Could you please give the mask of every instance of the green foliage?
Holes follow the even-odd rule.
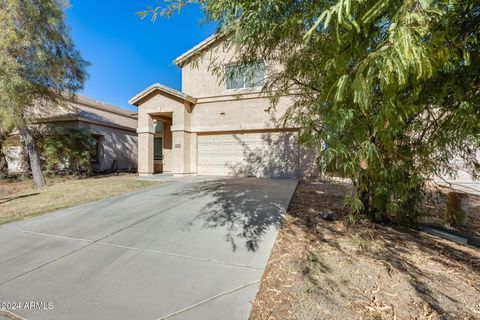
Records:
[[[320,152],[323,169],[329,167],[353,181],[354,190],[347,200],[352,212],[352,220],[358,213],[365,213],[374,221],[391,221],[401,224],[411,224],[417,220],[426,180],[435,175],[456,172],[459,159],[466,168],[478,174],[477,150],[480,144],[480,45],[480,3],[475,0],[356,0],[310,1],[279,0],[181,0],[150,10],[154,17],[159,14],[169,16],[190,3],[200,4],[207,19],[219,22],[219,34],[226,37],[226,45],[240,48],[240,61],[252,61],[260,57],[271,63],[283,66],[279,71],[269,70],[269,79],[265,88],[276,91],[275,102],[284,94],[296,93],[293,104],[285,116],[285,124],[302,126],[301,141]]]
[[[89,133],[76,129],[71,129],[67,130],[59,128],[55,128],[43,134],[38,138],[40,151],[44,161],[46,170],[51,173],[65,172],[79,174],[90,173],[91,169],[90,163],[91,157],[95,147],[95,139]]]
[[[52,108],[64,103],[66,96],[72,96],[82,87],[86,77],[85,68],[87,64],[75,48],[68,34],[68,30],[64,23],[63,10],[67,2],[59,0],[0,0],[0,118],[5,125],[16,127],[26,143],[33,177],[35,184],[40,187],[45,185],[45,181],[41,172],[37,148],[28,126],[35,118],[41,109]]]
[[[65,94],[73,94],[82,88],[86,77],[85,68],[87,64],[82,58],[69,37],[67,28],[64,23],[64,16],[63,11],[65,2],[56,0],[34,1],[2,0],[0,4],[0,66],[0,114],[3,121],[12,123],[16,126],[24,126],[29,119],[27,110],[35,104],[44,105],[61,102]]]

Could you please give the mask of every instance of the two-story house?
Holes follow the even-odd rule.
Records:
[[[182,92],[157,84],[152,85],[131,99],[130,103],[138,107],[138,170],[140,175],[150,175],[155,173],[166,172],[178,175],[213,175],[228,176],[232,175],[265,177],[300,178],[314,174],[314,155],[310,152],[306,152],[298,143],[299,128],[284,128],[278,124],[291,102],[290,97],[282,97],[276,107],[272,109],[268,93],[261,90],[270,67],[260,60],[247,67],[239,67],[236,63],[235,49],[228,49],[219,37],[215,35],[210,37],[179,57],[174,62],[182,71]],[[220,73],[211,71],[212,62],[219,66]]]

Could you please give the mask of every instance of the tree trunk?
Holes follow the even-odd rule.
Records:
[[[34,183],[38,187],[42,187],[46,185],[45,179],[41,170],[40,159],[36,143],[28,127],[18,129],[23,139],[26,146],[30,164],[31,169]]]
[[[8,175],[8,164],[5,156],[3,152],[3,137],[0,136],[0,179],[3,179],[7,177]]]

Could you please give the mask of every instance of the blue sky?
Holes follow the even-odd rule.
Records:
[[[174,59],[213,33],[217,26],[213,24],[201,24],[203,17],[198,7],[191,6],[170,19],[160,18],[153,24],[150,19],[140,19],[135,13],[146,9],[148,5],[155,6],[157,2],[153,0],[70,0],[71,6],[66,9],[66,22],[71,29],[71,35],[83,58],[91,63],[88,72],[90,76],[81,94],[85,96],[131,110],[137,109],[128,105],[128,100],[142,90],[153,83],[158,82],[178,90],[181,90],[181,76],[180,69],[171,63]]]

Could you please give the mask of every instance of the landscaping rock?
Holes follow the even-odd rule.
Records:
[[[327,221],[334,221],[338,218],[338,214],[335,212],[331,210],[327,209],[328,210],[324,210],[321,215],[322,219],[326,220]]]

